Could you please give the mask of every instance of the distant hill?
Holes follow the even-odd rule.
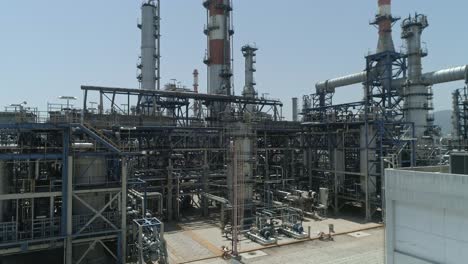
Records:
[[[435,121],[435,125],[437,125],[441,127],[442,129],[442,133],[445,135],[452,133],[452,122],[451,120],[452,110],[441,110],[443,111],[438,111],[434,112]]]

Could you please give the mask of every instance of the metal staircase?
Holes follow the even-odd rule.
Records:
[[[119,153],[123,152],[122,151],[119,146],[115,142],[100,131],[96,129],[91,125],[87,123],[83,122],[84,123],[78,124],[78,127],[88,135],[108,148],[113,151]]]

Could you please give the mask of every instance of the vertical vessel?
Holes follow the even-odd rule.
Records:
[[[140,88],[147,90],[160,90],[160,0],[145,0],[142,6],[142,15],[141,22],[138,26],[141,30],[141,50],[140,63],[137,65],[140,72],[138,79],[140,83]]]

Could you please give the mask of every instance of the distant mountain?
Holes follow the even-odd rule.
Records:
[[[451,120],[452,110],[441,110],[443,111],[438,111],[434,112],[435,124],[436,125],[441,126],[443,135],[451,134],[452,132],[452,122]]]

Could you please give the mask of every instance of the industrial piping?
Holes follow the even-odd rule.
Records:
[[[463,65],[465,66],[460,66],[436,71],[423,74],[421,78],[424,83],[428,85],[433,85],[437,84],[463,80],[468,81],[468,65]],[[351,85],[360,83],[364,83],[367,79],[367,73],[365,72],[358,73],[349,75],[320,82],[316,84],[316,89],[317,93],[330,93],[335,92],[335,88],[343,87]],[[399,88],[401,88],[407,80],[406,78],[401,78],[392,81],[392,86]]]
[[[392,23],[398,20],[392,17],[391,8],[391,0],[378,0],[378,13],[375,17],[375,21],[370,24],[378,26],[378,43],[376,52],[380,53],[388,51],[395,51],[394,44],[392,36]],[[335,90],[335,88],[365,82],[367,78],[367,72],[360,72],[362,73],[357,73],[317,83],[316,85],[317,93],[333,93]]]
[[[391,12],[391,0],[378,0],[378,4],[379,10],[375,22],[370,24],[378,25],[379,31],[379,38],[377,50],[377,53],[387,51],[394,51],[394,46],[392,36],[391,24],[398,19],[393,18]],[[468,65],[461,66],[428,73],[422,75],[421,80],[425,85],[431,85],[462,80],[468,81]],[[367,82],[367,74],[364,70],[363,72],[356,73],[316,83],[316,93],[320,94],[323,93],[334,93],[336,88]],[[392,80],[392,87],[399,89],[409,81],[403,78],[401,79]]]

